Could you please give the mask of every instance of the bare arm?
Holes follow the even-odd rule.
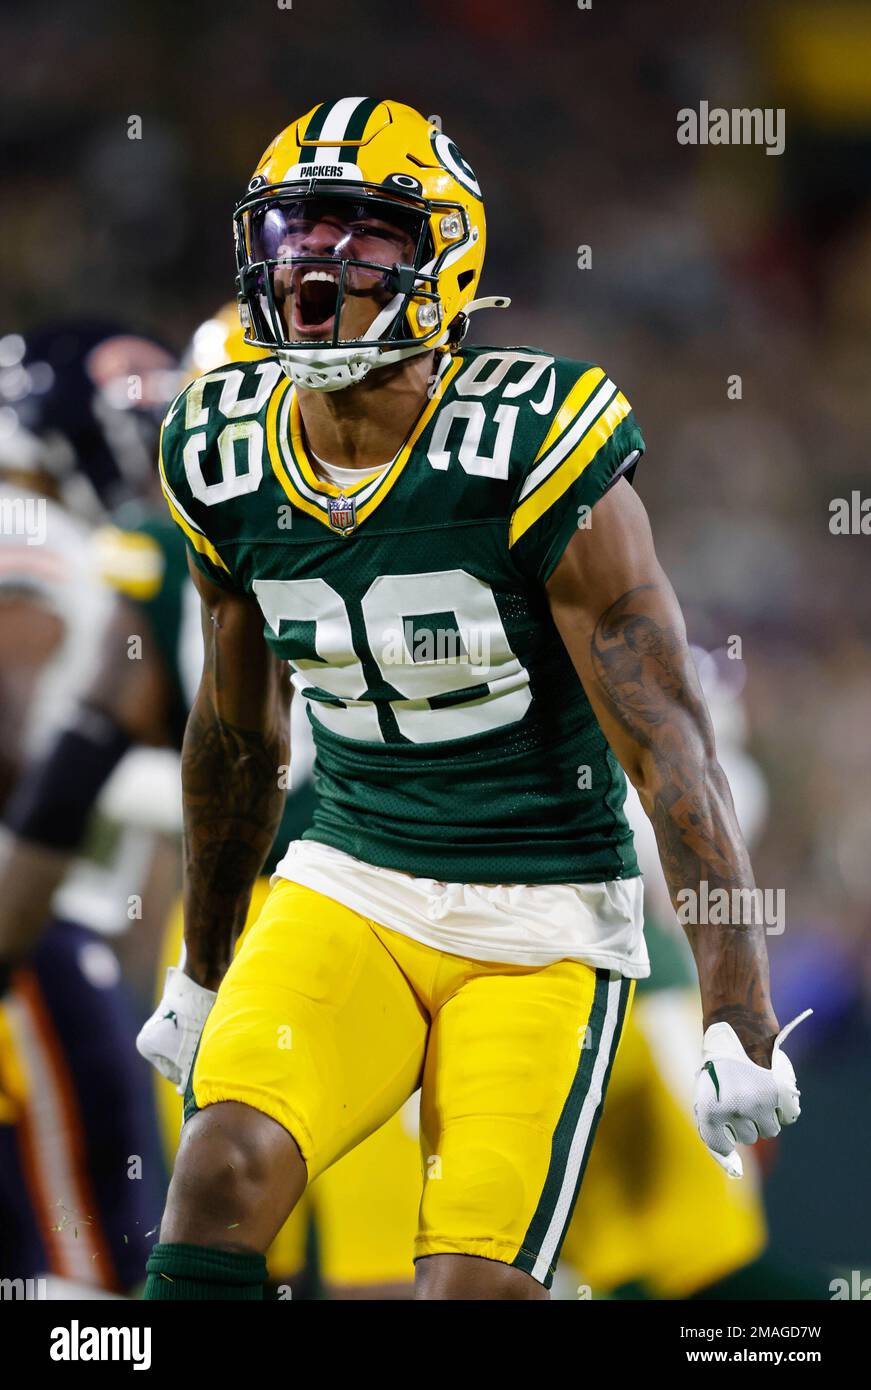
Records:
[[[673,591],[656,557],[645,509],[627,482],[619,480],[594,508],[591,526],[574,536],[547,586],[552,615],[606,738],[636,788],[654,828],[663,869],[675,907],[682,889],[700,895],[700,888],[753,889],[751,864],[737,823],[729,787],[716,757],[711,723],[688,647],[682,615]],[[770,1000],[767,950],[763,926],[739,923],[685,926],[699,974],[705,1027],[722,1020],[731,1024],[752,1060],[768,1066],[778,1025]]]
[[[170,675],[143,608],[119,593],[103,640],[99,669],[82,702],[103,712],[125,731],[131,743],[164,748],[170,744],[170,714],[172,702],[172,689]],[[142,641],[139,655],[133,658],[130,653],[130,638],[135,635]]]
[[[201,985],[216,990],[232,958],[233,945],[244,924],[251,891],[277,832],[285,800],[279,773],[289,762],[289,705],[291,689],[284,664],[271,653],[263,638],[263,616],[255,602],[215,587],[191,564],[190,571],[203,601],[204,665],[202,680],[188,719],[182,754],[184,818],[184,900],[186,972]]]

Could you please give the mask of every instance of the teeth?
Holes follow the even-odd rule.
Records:
[[[325,271],[309,271],[303,275],[301,283],[307,283],[313,281],[321,281],[338,284],[338,276]]]

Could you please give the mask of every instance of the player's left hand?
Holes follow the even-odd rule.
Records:
[[[781,1127],[795,1122],[800,1115],[799,1092],[793,1067],[782,1048],[782,1043],[791,1031],[813,1011],[808,1009],[781,1030],[774,1043],[770,1070],[750,1060],[732,1026],[724,1022],[712,1024],[704,1033],[702,1063],[695,1082],[694,1113],[701,1138],[715,1159],[731,1177],[743,1177],[743,1165],[735,1144],[754,1144],[759,1137],[772,1138],[779,1134]]]
[[[179,1094],[184,1094],[204,1025],[217,994],[199,985],[180,968],[168,967],[163,997],[157,1008],[141,1029],[135,1042],[140,1054],[174,1085]]]

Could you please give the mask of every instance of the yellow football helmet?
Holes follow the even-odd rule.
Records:
[[[486,226],[481,192],[474,173],[447,135],[412,108],[393,101],[347,98],[321,104],[283,130],[265,152],[234,215],[240,312],[248,343],[275,353],[291,380],[310,389],[337,390],[360,381],[374,367],[389,364],[462,338],[470,312],[483,307],[508,307],[506,298],[475,300],[485,252]],[[356,296],[373,296],[378,312],[362,336],[341,336],[342,309]],[[326,225],[327,236],[315,234]]]

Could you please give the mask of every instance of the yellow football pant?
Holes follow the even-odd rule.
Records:
[[[513,1264],[549,1286],[592,1141],[632,991],[630,980],[568,960],[540,968],[474,961],[444,953],[392,931],[305,887],[279,880],[255,922],[246,929],[204,1030],[189,1089],[193,1108],[229,1100],[243,1102],[271,1116],[295,1137],[312,1181],[378,1128],[421,1086],[422,1189],[414,1256],[459,1252]]]
[[[647,1035],[660,1023],[643,996],[637,1000],[625,1025],[608,1092],[608,1100],[563,1249],[563,1256],[597,1292],[607,1292],[627,1282],[643,1282],[660,1297],[683,1297],[758,1257],[767,1235],[761,1200],[754,1181],[731,1182],[704,1150],[689,1112],[676,1100],[659,1069]],[[273,1278],[290,1278],[303,1268],[307,1225],[313,1214],[318,1228],[320,1273],[328,1287],[368,1287],[413,1280],[413,1244],[420,1204],[422,1165],[415,1124],[403,1109],[321,1175],[309,1188],[267,1254]],[[176,1150],[183,1104],[171,1084],[155,1074],[162,1131],[170,1162]],[[180,904],[167,927],[164,966],[177,961],[183,932]],[[248,921],[253,924],[270,891],[266,879],[256,885]]]

